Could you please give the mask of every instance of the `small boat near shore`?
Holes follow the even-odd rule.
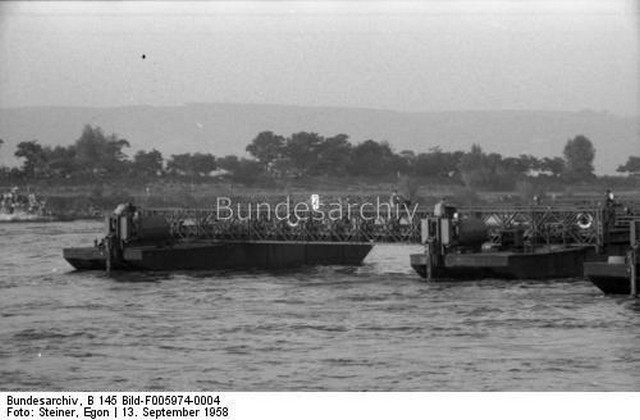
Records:
[[[33,214],[25,212],[14,212],[12,213],[0,213],[0,223],[8,223],[31,222],[47,222],[56,220],[55,216],[49,215]]]
[[[13,187],[10,191],[0,194],[0,223],[15,222],[39,222],[52,221],[56,218],[49,213],[46,208],[46,203],[44,199],[31,192],[24,193],[20,191],[18,187]]]

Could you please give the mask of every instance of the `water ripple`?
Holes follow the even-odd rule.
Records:
[[[103,273],[74,273],[61,257],[61,247],[89,244],[103,231],[100,223],[82,222],[1,226],[3,263],[0,267],[0,390],[195,390],[220,389],[232,391],[532,391],[638,391],[640,386],[640,302],[629,298],[605,298],[589,283],[568,279],[549,282],[493,280],[461,283],[421,283],[408,264],[408,255],[420,247],[378,244],[361,267],[314,267],[273,272],[255,270],[243,272],[219,271],[164,273],[119,273],[109,278]]]

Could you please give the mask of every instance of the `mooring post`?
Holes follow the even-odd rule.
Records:
[[[110,276],[112,265],[113,251],[112,238],[110,234],[108,234],[105,239],[106,262],[106,274]]]
[[[629,267],[630,295],[637,298],[638,292],[638,266],[640,246],[640,220],[634,220],[629,223],[630,233],[630,243],[631,247],[627,255],[627,259]]]
[[[430,240],[425,243],[426,265],[426,277],[427,281],[431,281],[432,279],[432,244]]]
[[[638,281],[637,277],[638,275],[637,271],[638,261],[638,248],[639,247],[635,246],[629,251],[628,256],[629,269],[630,277],[629,275],[630,283],[630,295],[633,297],[637,297],[638,293]]]

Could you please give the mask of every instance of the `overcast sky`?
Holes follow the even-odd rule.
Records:
[[[111,106],[143,104],[164,105],[191,102],[226,102],[359,107],[417,111],[518,109],[537,110],[603,110],[622,115],[639,114],[638,9],[635,0],[563,1],[480,1],[366,2],[262,2],[252,3],[158,2],[26,2],[0,3],[0,107],[39,105]]]

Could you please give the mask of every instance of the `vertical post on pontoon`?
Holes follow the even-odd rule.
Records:
[[[433,268],[432,266],[433,262],[432,255],[432,243],[430,240],[425,243],[426,269],[426,277],[427,281],[431,281],[433,276],[432,272]]]
[[[637,270],[637,247],[633,247],[628,254],[628,260],[630,277],[630,293],[632,297],[637,297],[638,293]]]
[[[638,264],[640,245],[640,221],[634,221],[636,220],[630,222],[630,241],[631,247],[627,255],[627,260],[629,267],[630,293],[632,297],[637,297],[638,293]]]
[[[112,266],[113,252],[113,248],[112,237],[109,233],[105,239],[106,262],[106,274],[110,276]]]

